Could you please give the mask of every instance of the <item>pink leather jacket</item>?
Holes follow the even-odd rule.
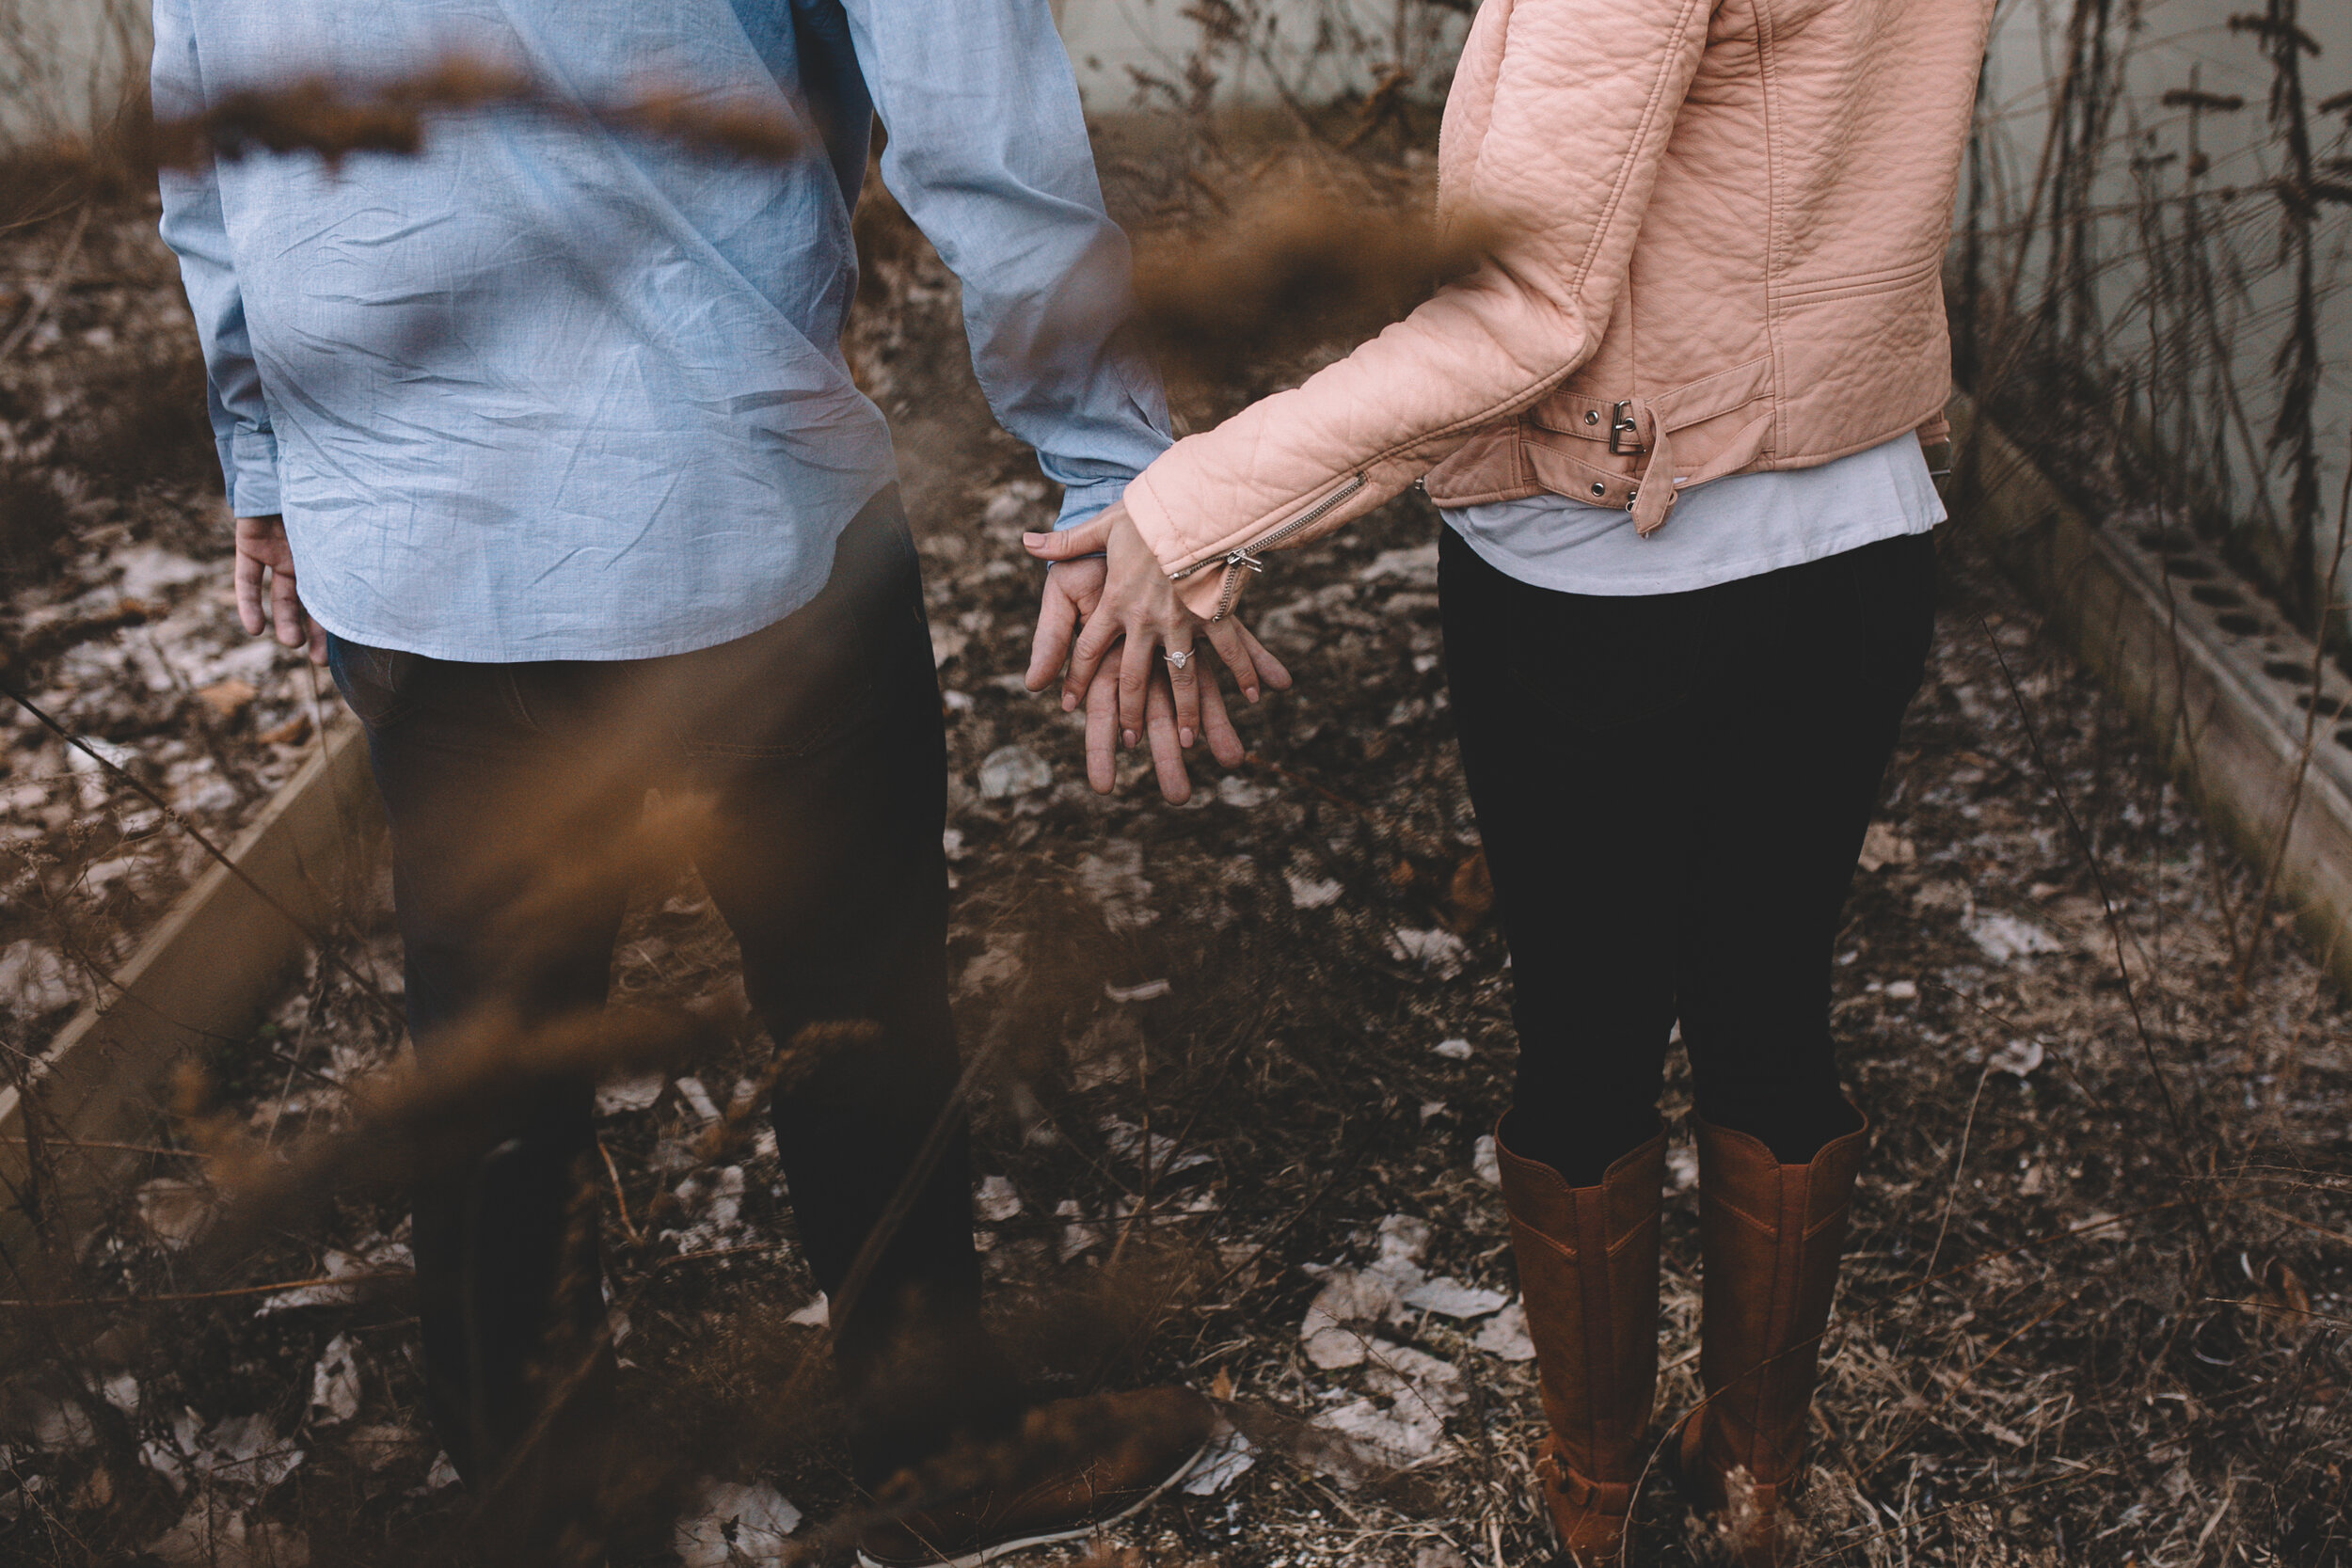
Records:
[[[1439,224],[1474,213],[1501,235],[1486,263],[1311,378],[1170,448],[1126,489],[1126,506],[1188,606],[1206,618],[1225,614],[1262,551],[1307,543],[1421,481],[1442,506],[1552,493],[1629,509],[1644,534],[1667,524],[1677,489],[1738,472],[1814,466],[1915,430],[1940,440],[1950,367],[1939,271],[1994,0],[1484,0],[1470,28],[1443,119],[1439,154]]]

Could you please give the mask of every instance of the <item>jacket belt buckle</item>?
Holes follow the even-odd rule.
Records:
[[[1636,454],[1642,450],[1638,440],[1638,425],[1630,414],[1631,399],[1613,403],[1607,451],[1615,455]],[[1621,438],[1627,443],[1621,445]]]

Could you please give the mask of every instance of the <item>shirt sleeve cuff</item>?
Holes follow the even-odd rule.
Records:
[[[232,515],[239,516],[262,516],[278,515],[281,509],[277,447],[272,431],[240,426],[222,445],[222,461],[226,486]]]
[[[1068,485],[1065,489],[1059,515],[1055,525],[1055,531],[1062,531],[1087,523],[1120,499],[1132,481],[1130,477],[1118,477]]]

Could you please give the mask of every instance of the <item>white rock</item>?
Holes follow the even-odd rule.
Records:
[[[142,1443],[138,1456],[142,1465],[152,1471],[168,1483],[176,1495],[183,1495],[186,1488],[185,1457],[183,1452],[167,1447],[159,1439],[151,1438]]]
[[[988,800],[1006,800],[1047,787],[1054,782],[1051,767],[1032,750],[1017,745],[1008,745],[992,752],[979,765],[977,780],[980,796]]]
[[[657,1070],[606,1082],[597,1090],[596,1104],[597,1114],[606,1116],[648,1110],[657,1102],[667,1081],[665,1074]]]
[[[738,1484],[705,1479],[696,1503],[675,1528],[674,1545],[685,1568],[734,1568],[783,1562],[793,1552],[788,1539],[802,1521],[801,1511],[766,1483]]]
[[[1213,1163],[1211,1155],[1199,1150],[1177,1156],[1177,1139],[1172,1135],[1155,1132],[1147,1140],[1141,1129],[1120,1118],[1105,1115],[1096,1122],[1109,1149],[1123,1159],[1139,1164],[1148,1162],[1156,1175],[1164,1178]]]
[[[1448,1038],[1438,1043],[1432,1048],[1435,1053],[1451,1060],[1467,1060],[1471,1056],[1473,1048],[1469,1040],[1462,1038]]]
[[[79,743],[67,746],[66,752],[69,768],[76,773],[98,774],[106,772],[105,764],[128,772],[139,760],[138,752],[129,747],[93,736],[76,736]]]
[[[1696,1185],[1698,1178],[1698,1161],[1695,1148],[1687,1144],[1674,1144],[1666,1149],[1665,1160],[1668,1191],[1678,1193],[1686,1191]]]
[[[1075,877],[1082,892],[1102,909],[1106,923],[1114,932],[1141,929],[1158,921],[1159,912],[1149,905],[1154,885],[1143,877],[1144,858],[1142,846],[1131,840],[1114,840],[1104,845],[1100,852],[1080,857]]]
[[[1425,929],[1396,929],[1390,934],[1387,946],[1391,957],[1399,962],[1415,963],[1438,979],[1451,979],[1459,974],[1467,959],[1467,950],[1459,938],[1441,927]]]
[[[1374,1396],[1355,1401],[1318,1417],[1311,1423],[1350,1437],[1379,1462],[1399,1465],[1414,1465],[1434,1455],[1440,1442],[1444,1418],[1468,1398],[1458,1368],[1410,1347],[1375,1341],[1366,1346],[1369,1370],[1364,1378]]]
[[[1106,982],[1104,989],[1106,997],[1114,1003],[1124,1004],[1159,999],[1169,994],[1172,989],[1171,982],[1165,977],[1122,987]]]
[[[821,1291],[808,1303],[787,1318],[787,1324],[822,1328],[829,1326],[829,1299]]]
[[[1075,1199],[1064,1199],[1056,1206],[1055,1216],[1065,1221],[1061,1228],[1058,1248],[1058,1260],[1066,1264],[1089,1250],[1106,1243],[1108,1227],[1086,1218],[1084,1210]]]
[[[2036,1040],[2011,1040],[1993,1057],[1988,1065],[1992,1070],[2010,1073],[2022,1080],[2042,1068],[2045,1059],[2045,1049]]]
[[[199,1439],[189,1467],[197,1474],[218,1485],[259,1496],[272,1490],[303,1464],[305,1451],[279,1436],[266,1417],[258,1414],[222,1419]]]
[[[135,1210],[142,1226],[155,1241],[167,1249],[177,1251],[193,1244],[209,1228],[216,1210],[216,1197],[203,1182],[173,1178],[157,1178],[141,1184],[135,1193]]]
[[[1380,1462],[1402,1467],[1432,1458],[1442,1436],[1442,1416],[1416,1402],[1400,1403],[1361,1398],[1315,1418],[1311,1424],[1337,1432],[1354,1440]]]
[[[1133,1077],[1145,1042],[1140,1027],[1130,1013],[1115,1012],[1100,1015],[1069,1050],[1073,1088],[1088,1093]]]
[[[982,1219],[992,1223],[1004,1223],[1022,1213],[1023,1203],[1019,1194],[1008,1178],[1001,1176],[988,1176],[981,1180],[976,1193],[975,1205]]]
[[[730,1243],[739,1229],[745,1181],[741,1166],[731,1164],[705,1179],[691,1178],[676,1188],[680,1211],[693,1218],[684,1228],[663,1232],[674,1239],[682,1253],[717,1249]]]
[[[32,1413],[32,1427],[35,1443],[42,1449],[56,1451],[87,1449],[95,1442],[95,1431],[87,1413],[78,1402],[40,1398]]]
[[[1294,908],[1310,910],[1324,908],[1334,904],[1342,895],[1343,885],[1336,880],[1304,877],[1296,873],[1286,873],[1286,879]]]
[[[28,939],[10,943],[0,955],[0,1004],[27,1019],[40,1018],[79,1002],[80,996],[64,958],[56,951]]]
[[[1377,1232],[1378,1256],[1384,1261],[1402,1259],[1417,1261],[1424,1255],[1433,1233],[1428,1222],[1408,1215],[1392,1213],[1382,1220]]]
[[[1875,820],[1868,825],[1858,858],[1858,865],[1865,873],[1874,873],[1888,864],[1909,865],[1915,863],[1917,857],[1915,843],[1899,834],[1890,823]]]
[[[117,590],[126,598],[147,600],[155,598],[166,589],[201,578],[217,571],[217,567],[168,550],[154,544],[140,544],[114,550],[112,557],[122,572]]]
[[[2010,914],[1995,912],[1979,912],[1963,924],[1964,932],[1990,958],[2005,964],[2018,958],[2062,951],[2062,944],[2039,927]]]
[[[1043,485],[1035,480],[1019,480],[1008,483],[992,493],[983,510],[983,521],[992,527],[1006,528],[1021,520],[1042,501],[1046,493]]]
[[[1496,1141],[1492,1134],[1484,1134],[1477,1139],[1473,1152],[1473,1173],[1483,1181],[1490,1185],[1500,1185],[1501,1174]]]
[[[348,1335],[338,1335],[326,1348],[313,1370],[309,1414],[312,1427],[333,1426],[351,1419],[358,1414],[361,1387],[354,1350]]]
[[[1478,1350],[1505,1361],[1517,1363],[1532,1360],[1536,1354],[1529,1332],[1523,1304],[1514,1302],[1504,1307],[1484,1324],[1473,1341]]]
[[[1184,1494],[1199,1497],[1213,1497],[1230,1487],[1256,1464],[1254,1445],[1239,1431],[1226,1426],[1207,1449],[1182,1483]]]
[[[698,1077],[689,1076],[676,1079],[676,1085],[682,1098],[691,1112],[705,1123],[718,1120],[722,1114],[706,1086]]]
[[[1418,1261],[1428,1244],[1431,1229],[1425,1221],[1393,1213],[1381,1221],[1376,1259],[1361,1269],[1345,1265],[1313,1266],[1310,1272],[1320,1272],[1325,1283],[1306,1313],[1299,1331],[1306,1354],[1315,1365],[1329,1370],[1360,1364],[1367,1356],[1365,1325],[1385,1321],[1404,1323],[1411,1319],[1403,1298],[1424,1283],[1425,1276]]]
[[[967,1000],[1018,982],[1025,972],[1025,953],[1029,938],[1022,932],[996,932],[989,934],[984,949],[966,963],[957,982],[957,996]]]
[[[1357,572],[1358,580],[1366,583],[1393,578],[1426,587],[1437,586],[1438,567],[1438,545],[1432,544],[1383,551],[1369,564]]]
[[[1395,1399],[1410,1399],[1443,1412],[1454,1409],[1469,1397],[1458,1368],[1428,1353],[1410,1346],[1376,1340],[1370,1348],[1369,1359],[1373,1369],[1366,1381],[1375,1391]]]
[[[1274,798],[1274,792],[1263,784],[1243,776],[1229,774],[1219,780],[1216,794],[1220,803],[1242,810],[1253,810]]]
[[[1402,1293],[1403,1305],[1455,1321],[1470,1321],[1495,1313],[1506,1305],[1510,1299],[1501,1291],[1467,1286],[1449,1276],[1436,1276]]]
[[[331,1278],[360,1279],[378,1275],[399,1273],[414,1265],[409,1247],[403,1242],[372,1239],[361,1253],[349,1254],[330,1249],[323,1256],[324,1273]],[[347,1304],[357,1299],[357,1285],[327,1284],[302,1287],[271,1294],[255,1307],[254,1316],[261,1317],[290,1309]]]

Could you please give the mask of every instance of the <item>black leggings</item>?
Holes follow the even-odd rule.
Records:
[[[1828,1023],[1831,945],[1903,710],[1920,682],[1932,632],[1935,554],[1926,534],[1891,539],[1809,563],[1691,593],[1625,597],[1568,594],[1526,585],[1496,570],[1445,528],[1440,551],[1445,649],[1465,767],[1512,957],[1520,1059],[1505,1145],[1585,1186],[1656,1131],[1665,1051],[1678,1018],[1702,1117],[1762,1139],[1784,1163],[1801,1163],[1856,1124],[1838,1084]]]

